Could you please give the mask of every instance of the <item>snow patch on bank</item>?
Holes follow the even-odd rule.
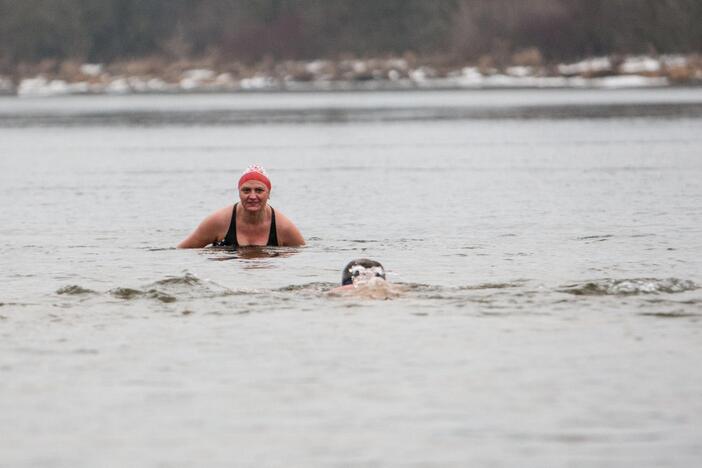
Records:
[[[22,79],[16,86],[11,79],[0,76],[0,93],[17,95],[23,97],[39,97],[74,94],[188,93],[195,92],[364,90],[465,88],[470,89],[513,88],[630,88],[667,86],[674,82],[702,81],[702,67],[681,55],[665,55],[660,57],[632,56],[622,58],[596,57],[572,63],[563,63],[551,67],[532,65],[517,65],[506,67],[502,70],[470,66],[454,69],[440,69],[426,65],[412,65],[406,60],[397,58],[341,61],[316,60],[307,62],[283,62],[266,71],[253,69],[216,70],[208,68],[193,68],[165,76],[128,76],[124,74],[111,74],[103,64],[85,63],[78,68],[80,72],[74,80],[42,74]]]

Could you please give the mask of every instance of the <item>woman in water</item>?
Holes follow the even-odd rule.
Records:
[[[254,165],[249,167],[239,179],[238,186],[240,202],[220,209],[206,217],[195,230],[178,245],[179,248],[201,248],[209,245],[238,247],[243,246],[300,246],[305,244],[304,239],[295,225],[285,216],[268,205],[271,188],[271,183],[262,167]]]

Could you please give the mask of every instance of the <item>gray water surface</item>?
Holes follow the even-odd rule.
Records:
[[[538,90],[91,97],[36,99],[0,98],[0,467],[357,466],[504,466],[691,467],[702,461],[702,259],[702,89],[659,90]],[[252,162],[266,166],[273,182],[271,205],[295,221],[307,240],[307,247],[253,251],[179,250],[172,248],[210,212],[233,202],[238,174]],[[358,256],[379,259],[403,293],[386,301],[329,294],[347,261]]]

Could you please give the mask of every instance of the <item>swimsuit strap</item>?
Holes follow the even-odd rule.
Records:
[[[232,216],[229,228],[225,237],[221,244],[229,246],[238,247],[237,237],[236,232],[236,210],[238,203],[235,203],[233,209]]]
[[[277,231],[276,227],[275,212],[271,206],[271,212],[272,216],[269,234],[268,240],[266,246],[278,246]]]

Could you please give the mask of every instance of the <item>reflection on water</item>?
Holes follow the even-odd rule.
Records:
[[[172,111],[167,113],[144,111],[106,113],[70,114],[0,115],[0,128],[47,127],[95,127],[123,126],[143,128],[177,126],[212,126],[344,123],[363,122],[403,122],[435,120],[503,120],[507,119],[528,120],[643,118],[684,119],[702,115],[702,103],[665,104],[622,105],[617,104],[580,106],[564,105],[495,108],[491,107],[435,107],[359,109],[350,108],[321,110],[243,110],[215,111]]]
[[[290,111],[271,110],[249,111],[232,110],[228,111],[184,112],[176,111],[168,113],[146,111],[125,113],[87,114],[76,114],[0,115],[0,128],[45,127],[127,126],[140,128],[170,126],[213,126],[333,123],[422,121],[431,120],[495,120],[514,119],[521,120],[600,119],[653,117],[671,119],[693,118],[702,115],[702,104],[677,104],[673,105],[657,104],[623,105],[610,105],[574,106],[539,106],[504,108],[499,109],[467,107],[463,108],[428,107],[391,109],[385,108],[369,110],[363,109],[298,110]]]
[[[254,246],[241,246],[234,248],[223,246],[225,247],[209,247],[201,250],[207,254],[216,253],[216,256],[207,258],[213,261],[244,260],[255,260],[273,258],[285,258],[299,253],[300,248],[284,247]],[[262,262],[250,263],[245,264],[247,268],[274,268],[273,264]]]
[[[127,96],[60,97],[52,99],[24,99],[0,97],[0,128],[126,126],[141,128],[171,126],[217,126],[373,122],[458,120],[553,119],[672,118],[695,118],[702,114],[702,99],[694,89],[667,89],[594,91],[572,89],[485,91],[466,90],[460,91],[383,92],[284,93],[231,94],[225,95]]]

